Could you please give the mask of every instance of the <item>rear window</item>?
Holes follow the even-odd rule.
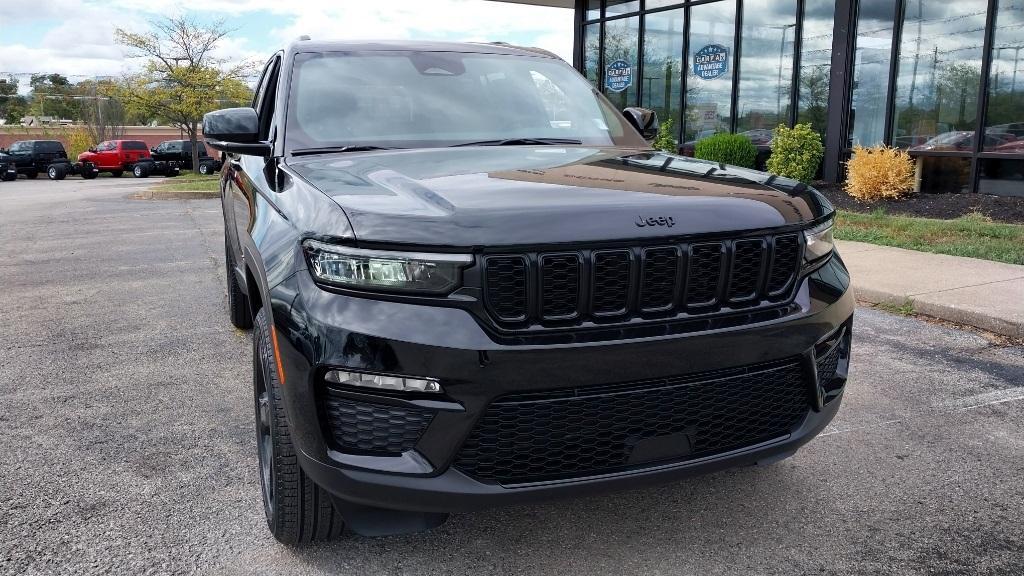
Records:
[[[149,150],[145,142],[139,141],[124,141],[122,144],[122,149],[127,150]]]
[[[36,141],[34,145],[34,150],[38,153],[59,153],[64,151],[62,143],[58,141]]]

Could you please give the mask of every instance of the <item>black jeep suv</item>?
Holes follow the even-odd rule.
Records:
[[[364,535],[404,532],[437,526],[449,512],[668,481],[739,465],[768,463],[790,456],[825,427],[838,410],[846,381],[854,304],[847,271],[832,244],[833,207],[813,188],[781,177],[653,151],[638,132],[637,109],[621,114],[569,65],[545,53],[502,45],[423,43],[323,43],[300,41],[272,57],[263,71],[252,107],[210,112],[203,121],[207,145],[227,153],[222,183],[229,312],[234,325],[253,330],[254,405],[263,497],[269,528],[280,541],[294,543],[333,537],[345,526]]]
[[[62,143],[55,140],[27,140],[13,142],[7,151],[0,150],[7,158],[1,161],[5,165],[9,162],[13,162],[18,174],[23,174],[30,179],[34,179],[41,173],[45,173],[50,165],[56,161],[67,160],[67,154]]]

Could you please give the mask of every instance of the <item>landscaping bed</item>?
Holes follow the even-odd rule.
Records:
[[[842,189],[842,185],[817,182],[813,185],[831,201],[836,208],[850,212],[869,213],[881,209],[887,214],[911,216],[947,220],[977,214],[985,216],[994,221],[1015,224],[1024,224],[1024,197],[1000,196],[972,193],[917,194],[908,198],[899,200],[881,200],[870,202],[860,201],[850,196]]]

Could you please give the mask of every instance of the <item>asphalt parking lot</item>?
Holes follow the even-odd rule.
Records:
[[[249,335],[231,328],[225,310],[222,227],[217,200],[130,200],[127,196],[155,183],[151,180],[0,181],[0,431],[0,574],[588,574],[1024,574],[1024,348],[997,344],[975,334],[869,309],[857,309],[852,376],[842,411],[827,431],[791,459],[770,467],[738,469],[667,486],[585,499],[456,515],[439,530],[419,535],[371,539],[355,537],[303,550],[276,545],[265,528],[259,494],[251,404]]]

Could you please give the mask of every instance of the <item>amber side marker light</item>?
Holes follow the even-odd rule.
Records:
[[[274,355],[280,383],[283,387],[285,383],[285,375],[282,364],[278,344],[276,332],[276,329],[272,324],[271,329],[271,336]]]

